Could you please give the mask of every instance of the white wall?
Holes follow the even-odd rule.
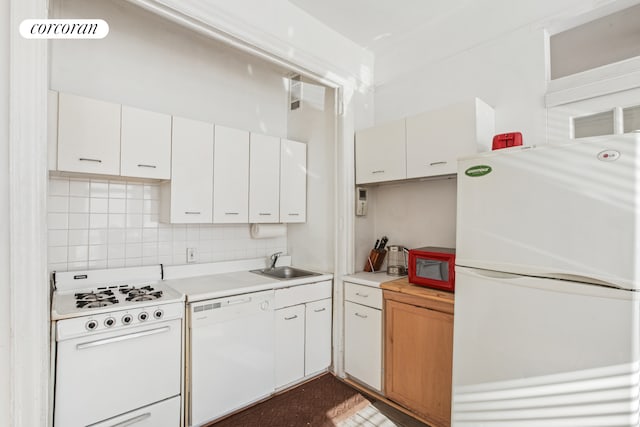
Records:
[[[9,348],[10,336],[10,279],[9,274],[10,258],[9,228],[9,105],[9,37],[0,37],[0,378],[4,379],[0,383],[0,425],[10,426],[10,380],[11,376],[10,367],[10,352]],[[1,2],[0,7],[0,26],[8,32],[9,24],[9,2]]]
[[[293,256],[292,261],[294,265],[330,272],[334,271],[334,234],[336,167],[335,160],[336,140],[335,94],[335,90],[311,83],[307,79],[303,79],[303,98],[300,108],[289,112],[288,123],[288,137],[294,140],[307,142],[307,221],[303,224],[288,224],[288,252]]]
[[[286,137],[286,90],[283,79],[286,71],[176,25],[126,2],[109,0],[90,2],[79,0],[52,0],[52,13],[53,17],[93,17],[105,19],[111,28],[108,36],[101,40],[60,40],[51,42],[51,89],[64,91],[152,110],[211,122],[232,127]]]

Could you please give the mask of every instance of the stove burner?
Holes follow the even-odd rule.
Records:
[[[75,296],[77,302],[86,302],[106,300],[106,299],[115,298],[112,291],[108,290],[93,292],[76,293]]]
[[[145,286],[144,287],[138,288],[133,287],[121,288],[119,292],[128,296],[124,299],[127,301],[148,301],[160,298],[162,295],[162,291],[155,290],[152,286]]]
[[[97,299],[82,300],[76,301],[76,308],[99,308],[108,306],[113,305],[118,303],[117,297],[105,297],[107,298]]]

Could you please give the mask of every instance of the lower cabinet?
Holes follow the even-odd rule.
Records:
[[[384,290],[385,332],[385,396],[414,412],[434,426],[450,426],[452,370],[453,334],[453,299],[448,303],[443,303],[442,298],[436,299],[415,296]]]
[[[293,384],[309,376],[327,369],[331,365],[332,316],[331,281],[317,283],[276,290],[275,331],[275,385],[277,389]]]
[[[361,382],[378,391],[382,391],[382,291],[376,288],[345,282],[344,344],[344,368],[347,375]]]

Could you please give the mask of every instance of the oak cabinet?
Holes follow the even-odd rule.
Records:
[[[385,334],[385,396],[411,410],[434,426],[450,426],[451,401],[453,334],[453,303],[445,303],[427,298],[384,290]]]

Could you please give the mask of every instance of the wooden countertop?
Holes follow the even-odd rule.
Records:
[[[409,283],[407,276],[399,279],[383,283],[379,286],[384,290],[384,298],[399,300],[398,296],[392,293],[399,293],[411,298],[415,302],[418,298],[424,300],[427,304],[418,304],[430,308],[435,308],[447,312],[453,313],[454,304],[455,298],[453,293],[428,288]],[[411,303],[409,299],[402,299],[406,302]]]

